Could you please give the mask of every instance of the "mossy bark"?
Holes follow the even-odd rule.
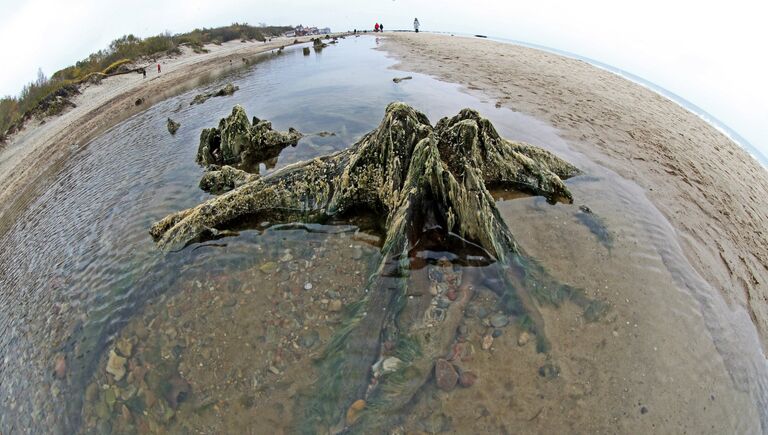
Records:
[[[243,107],[237,104],[228,117],[221,119],[218,127],[202,130],[200,138],[200,142],[196,159],[198,163],[208,165],[237,165],[247,168],[275,157],[287,146],[296,146],[302,135],[297,131],[291,128],[288,132],[281,132],[272,129],[272,123],[254,117],[252,124],[249,120]]]
[[[389,104],[382,124],[347,150],[288,166],[269,175],[250,182],[194,208],[167,217],[153,226],[150,232],[162,249],[171,249],[202,238],[246,217],[273,222],[321,222],[331,218],[338,220],[364,212],[380,216],[386,232],[380,263],[373,267],[364,299],[348,308],[346,320],[319,360],[320,379],[314,390],[302,398],[299,429],[312,433],[318,426],[344,428],[343,412],[356,400],[365,399],[369,406],[348,430],[359,433],[378,433],[393,423],[396,414],[431,376],[433,363],[449,349],[467,302],[472,296],[474,282],[468,277],[461,282],[459,295],[437,320],[430,318],[423,303],[405,296],[410,286],[418,285],[411,279],[411,255],[429,240],[438,243],[455,238],[481,252],[486,264],[494,264],[485,280],[498,294],[502,310],[529,318],[529,328],[537,334],[541,351],[548,349],[537,304],[572,298],[586,307],[589,302],[580,292],[551,278],[542,267],[522,252],[498,211],[488,187],[504,187],[544,196],[550,201],[572,202],[572,197],[562,180],[578,173],[578,169],[543,149],[502,139],[488,120],[467,108],[454,117],[441,119],[433,129],[425,115],[402,103]],[[371,384],[371,367],[380,355],[384,337],[399,349],[407,349],[398,356],[405,363],[396,371]]]

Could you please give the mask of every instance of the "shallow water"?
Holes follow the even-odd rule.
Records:
[[[476,385],[446,393],[427,383],[399,426],[404,431],[472,433],[477,432],[759,432],[768,426],[765,362],[748,315],[728,308],[718,293],[696,275],[677,246],[674,231],[636,186],[575,153],[545,124],[464,94],[459,87],[420,75],[387,69],[394,62],[375,49],[374,37],[351,38],[305,57],[298,46],[201,88],[173,97],[125,121],[79,149],[57,178],[0,240],[0,351],[0,432],[161,431],[243,432],[255,427],[290,428],[296,397],[318,377],[311,363],[339,326],[343,308],[359,300],[370,266],[378,259],[377,238],[351,227],[301,229],[257,227],[230,238],[193,246],[165,257],[155,247],[147,232],[152,223],[168,214],[197,204],[210,196],[196,187],[203,170],[194,163],[200,129],[216,125],[238,103],[252,116],[271,120],[276,129],[296,128],[303,133],[334,132],[333,136],[310,135],[281,154],[276,167],[343,149],[378,124],[389,101],[402,100],[425,112],[433,123],[468,106],[492,120],[503,136],[549,148],[583,169],[586,175],[568,181],[576,204],[551,206],[540,198],[500,196],[499,208],[522,248],[561,281],[584,289],[590,297],[610,302],[610,312],[598,322],[587,322],[574,304],[541,308],[560,376],[544,378],[537,373],[545,360],[532,344],[518,345],[523,330],[515,322],[500,329],[489,326],[496,296],[485,290],[474,301],[473,315],[464,320],[466,344],[462,367],[479,375]],[[128,358],[126,379],[117,384],[104,368],[117,343]],[[212,98],[202,105],[188,105],[196,93],[214,89],[229,81],[241,88],[231,97]],[[164,125],[168,116],[182,124],[177,134],[170,137]],[[65,366],[61,380],[54,369],[63,358]],[[414,77],[395,85],[391,78],[407,75]],[[491,347],[483,350],[482,342],[495,335]],[[587,205],[593,213],[580,212],[578,205]]]

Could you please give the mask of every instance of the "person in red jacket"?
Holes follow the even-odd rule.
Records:
[[[379,30],[379,25],[377,22],[374,27],[374,32],[378,32]]]
[[[159,63],[157,65],[157,72],[160,73],[161,71],[161,67]]]

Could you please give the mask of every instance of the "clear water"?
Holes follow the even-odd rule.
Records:
[[[58,177],[0,239],[0,433],[97,432],[259,432],[258,427],[290,432],[296,395],[321,375],[311,363],[340,323],[338,308],[358,300],[370,264],[378,258],[377,240],[350,227],[245,230],[241,235],[168,255],[159,253],[148,234],[149,225],[168,214],[198,204],[211,196],[196,188],[203,170],[194,163],[200,129],[214,125],[240,103],[250,116],[271,120],[276,129],[296,128],[305,133],[331,131],[335,136],[310,135],[281,154],[276,167],[345,148],[378,124],[389,101],[404,101],[425,112],[432,122],[470,106],[492,120],[503,136],[547,147],[587,172],[569,182],[577,204],[550,206],[540,198],[499,199],[499,208],[522,247],[556,277],[612,304],[607,319],[587,324],[574,306],[543,307],[544,320],[561,372],[555,380],[536,374],[544,359],[530,344],[518,345],[521,331],[516,325],[503,328],[487,350],[481,341],[490,334],[487,317],[466,317],[468,355],[462,363],[480,377],[474,386],[445,393],[428,383],[396,426],[404,431],[471,433],[482,432],[759,432],[767,427],[766,365],[749,317],[728,307],[717,292],[695,274],[675,242],[674,231],[634,185],[575,153],[546,124],[466,95],[458,87],[426,76],[387,69],[394,63],[378,50],[375,37],[350,38],[307,57],[294,47],[212,84],[168,99],[123,122],[81,148],[63,167]],[[117,385],[105,371],[109,352],[128,340],[132,347],[125,381]],[[241,88],[231,97],[212,98],[202,105],[188,105],[196,93],[219,87],[229,80]],[[473,304],[492,311],[494,296],[482,292]],[[182,124],[175,137],[169,135],[164,125],[168,116]],[[577,206],[586,204],[599,216],[598,224],[580,214]],[[407,75],[414,78],[395,85],[391,78]],[[62,358],[66,363],[60,379],[55,370]],[[600,231],[604,223],[611,241]]]

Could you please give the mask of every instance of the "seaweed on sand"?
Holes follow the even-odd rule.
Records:
[[[321,223],[332,219],[338,222],[364,212],[378,216],[386,233],[379,263],[373,266],[363,299],[347,309],[345,320],[317,363],[321,374],[314,388],[301,396],[297,418],[297,432],[314,433],[321,428],[358,433],[381,433],[396,422],[398,413],[431,377],[435,360],[443,356],[455,339],[455,332],[476,285],[482,283],[497,292],[502,310],[527,318],[527,327],[536,334],[541,352],[547,349],[543,320],[537,307],[542,303],[557,304],[569,299],[593,313],[592,303],[580,290],[560,283],[521,250],[499,213],[487,186],[503,187],[546,197],[551,202],[573,200],[563,180],[579,173],[575,167],[541,148],[502,139],[488,120],[468,108],[451,118],[443,118],[432,128],[426,116],[401,102],[388,105],[382,124],[346,150],[285,167],[190,209],[176,213],[156,223],[150,231],[160,248],[168,250],[201,240],[244,219],[268,220],[275,223],[292,222]],[[407,297],[408,291],[421,291],[423,272],[414,267],[417,251],[458,244],[474,253],[456,261],[484,263],[489,273],[452,274],[452,299],[440,294],[416,298]],[[373,369],[383,358],[396,355],[399,361],[393,371],[375,374]],[[345,419],[345,412],[353,402],[365,400],[366,406],[355,419]]]

